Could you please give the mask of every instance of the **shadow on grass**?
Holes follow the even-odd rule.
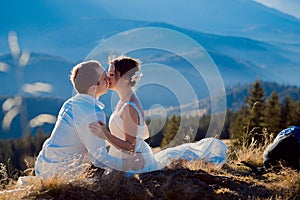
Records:
[[[44,199],[232,199],[268,199],[276,197],[274,193],[275,191],[270,190],[265,187],[254,182],[249,182],[237,180],[234,176],[230,177],[217,175],[212,175],[202,170],[192,170],[180,167],[176,167],[174,168],[167,168],[163,170],[140,174],[128,175],[123,172],[113,171],[108,174],[96,173],[87,181],[76,183],[70,183],[56,187],[45,188],[41,191],[36,191],[25,198]]]

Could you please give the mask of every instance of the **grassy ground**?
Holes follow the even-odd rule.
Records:
[[[91,169],[89,174],[83,177],[79,177],[75,180],[70,180],[62,177],[50,179],[46,181],[39,182],[29,186],[18,186],[15,181],[11,180],[2,184],[3,188],[0,192],[0,199],[232,199],[300,199],[300,173],[287,168],[277,172],[270,172],[262,174],[254,171],[242,164],[241,161],[246,161],[256,166],[262,166],[262,154],[264,146],[259,147],[252,145],[245,147],[237,148],[231,144],[227,143],[229,147],[227,161],[223,166],[219,168],[201,161],[193,161],[177,160],[163,170],[129,176],[122,172],[114,171],[108,174],[103,173],[101,169]]]

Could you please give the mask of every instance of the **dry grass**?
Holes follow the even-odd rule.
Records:
[[[228,159],[231,161],[235,161],[239,162],[244,161],[248,162],[256,166],[263,166],[263,157],[262,155],[267,146],[274,140],[273,134],[268,133],[266,128],[265,127],[262,131],[263,142],[259,143],[252,137],[247,132],[245,135],[242,139],[243,140],[234,140],[229,143],[227,140],[227,145],[229,149],[228,155]]]
[[[280,172],[254,173],[250,168],[240,164],[241,161],[246,161],[256,166],[262,166],[262,154],[267,145],[271,142],[272,138],[267,138],[263,144],[259,145],[252,141],[246,145],[245,141],[239,145],[236,141],[225,141],[229,148],[227,161],[224,165],[219,167],[201,160],[193,161],[177,160],[162,170],[146,173],[130,175],[123,172],[115,171],[108,173],[103,173],[103,170],[92,168],[86,173],[71,180],[65,177],[54,177],[50,179],[36,182],[37,183],[27,186],[20,186],[8,176],[6,168],[2,163],[0,169],[2,188],[0,192],[0,199],[180,199],[269,199],[300,199],[300,172],[287,168],[283,168]],[[29,175],[32,175],[32,167],[25,172]]]
[[[287,168],[277,173],[268,173],[260,175],[255,174],[246,168],[240,168],[231,162],[225,163],[221,168],[205,162],[201,160],[195,161],[177,160],[163,170],[129,176],[123,172],[115,171],[105,174],[99,169],[92,169],[86,174],[71,180],[65,177],[54,177],[50,179],[41,181],[33,185],[27,186],[18,186],[15,181],[10,181],[0,193],[0,199],[180,199],[265,199],[300,199],[300,173]]]

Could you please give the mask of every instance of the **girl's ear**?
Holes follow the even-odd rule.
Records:
[[[121,81],[126,85],[128,85],[130,82],[130,78],[129,78],[125,76],[124,76],[119,80],[123,80]]]

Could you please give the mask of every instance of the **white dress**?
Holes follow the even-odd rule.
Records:
[[[158,169],[158,166],[150,146],[144,141],[145,135],[147,135],[148,131],[147,126],[144,121],[143,118],[141,111],[138,108],[134,102],[120,102],[123,103],[119,109],[114,111],[111,116],[109,122],[109,126],[111,134],[123,140],[125,140],[124,128],[123,124],[123,120],[120,116],[123,110],[126,105],[131,105],[137,112],[139,116],[140,122],[137,129],[137,135],[136,137],[137,139],[135,147],[135,152],[137,152],[142,153],[144,160],[145,165],[143,169],[133,171],[131,171],[135,173],[142,172],[146,172],[153,171]],[[127,151],[123,151],[118,149],[112,145],[109,151],[109,155],[117,157],[124,159],[128,158],[130,155]]]
[[[135,150],[135,152],[141,152],[144,158],[145,164],[144,168],[140,170],[130,171],[128,172],[137,173],[146,172],[158,170],[163,168],[170,164],[173,161],[178,159],[195,160],[202,159],[215,165],[220,166],[226,161],[226,157],[227,147],[221,140],[214,138],[205,138],[201,140],[194,143],[188,143],[179,145],[174,147],[170,147],[153,154],[150,146],[144,141],[148,136],[148,129],[144,121],[141,113],[134,102],[124,102],[120,109],[114,111],[110,117],[109,126],[111,133],[116,136],[125,141],[125,137],[123,129],[123,120],[120,116],[124,107],[127,105],[131,105],[139,114],[140,124],[138,127],[137,140]],[[122,151],[118,149],[112,145],[109,151],[109,155],[121,158],[123,159],[128,157],[129,155],[127,151]]]

